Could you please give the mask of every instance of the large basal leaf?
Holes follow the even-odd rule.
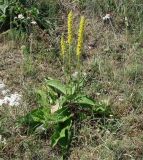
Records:
[[[64,149],[67,145],[68,147],[69,140],[71,135],[70,132],[72,124],[72,120],[70,119],[67,120],[67,121],[63,123],[59,123],[56,128],[54,133],[51,138],[51,143],[52,147],[55,147],[60,140],[62,139],[64,142],[59,145],[62,145],[63,144]]]
[[[44,115],[44,119],[46,126],[53,124],[53,125],[56,124],[57,125],[59,123],[63,123],[69,119],[72,119],[70,118],[74,115],[72,114],[71,113],[68,108],[64,107],[65,108],[62,108],[51,114],[52,113],[49,114],[46,110],[46,113],[43,109]]]
[[[55,121],[56,123],[63,122],[67,121],[69,119],[74,115],[72,114],[71,114],[70,110],[66,107],[64,107],[55,112]]]
[[[37,96],[37,100],[40,105],[40,106],[44,107],[47,106],[48,102],[47,100],[47,96],[46,92],[45,92],[41,90],[37,90],[36,92]]]
[[[25,116],[21,118],[20,118],[18,122],[21,124],[26,125],[32,128],[34,128],[39,125],[43,123],[41,122],[45,119],[43,119],[44,117],[43,108],[42,107],[37,109],[36,109],[32,111]]]
[[[107,105],[103,103],[97,103],[95,107],[93,108],[93,112],[96,114],[107,116],[110,116],[108,115],[112,114],[111,108]]]
[[[61,83],[60,81],[56,80],[48,80],[46,81],[48,86],[52,87],[57,90],[63,94],[66,94],[67,92],[66,86]]]
[[[84,95],[79,95],[81,96],[77,96],[75,99],[75,103],[82,104],[89,106],[95,106],[96,102],[95,104],[95,101],[90,98],[88,98],[88,97]]]

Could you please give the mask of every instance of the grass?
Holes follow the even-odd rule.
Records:
[[[19,37],[16,32],[13,37],[9,36],[9,33],[4,33],[0,35],[0,78],[9,86],[11,90],[22,92],[23,96],[23,103],[18,107],[0,106],[0,135],[7,140],[5,145],[0,140],[0,158],[5,159],[37,159],[47,160],[60,158],[60,151],[58,147],[54,149],[51,149],[49,139],[50,133],[39,135],[28,135],[26,127],[17,126],[17,119],[37,107],[35,89],[42,85],[45,78],[52,77],[62,80],[65,78],[60,68],[61,64],[59,56],[59,52],[60,37],[61,33],[66,31],[65,27],[66,23],[65,18],[69,9],[73,9],[76,14],[74,24],[76,29],[76,23],[80,15],[85,14],[87,21],[87,25],[85,34],[85,52],[83,56],[83,64],[82,68],[87,75],[87,79],[85,92],[93,98],[108,103],[114,115],[107,119],[98,117],[94,120],[89,119],[81,123],[79,134],[74,136],[71,146],[69,158],[73,160],[79,159],[116,160],[123,160],[134,159],[141,160],[143,157],[143,127],[142,123],[143,113],[142,109],[143,95],[143,87],[142,46],[142,38],[143,32],[142,25],[143,21],[142,16],[142,9],[143,5],[141,0],[129,1],[124,0],[119,4],[122,1],[103,0],[101,4],[100,0],[94,1],[81,0],[73,2],[71,1],[57,1],[53,1],[53,11],[47,9],[50,13],[50,27],[47,33],[37,26],[33,29],[33,34],[31,46],[32,50],[29,49],[29,37]],[[103,23],[102,18],[108,12],[112,12],[113,21],[111,23]],[[21,49],[21,45],[25,45],[28,53],[23,53]],[[125,22],[124,17],[127,17],[129,26]],[[55,9],[55,5],[60,8]],[[57,9],[61,15],[57,13]],[[52,6],[52,1],[49,2]]]

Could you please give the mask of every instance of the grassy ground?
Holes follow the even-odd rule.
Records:
[[[121,1],[121,4],[116,3],[110,4],[105,0],[101,2],[92,0],[90,1],[80,1],[70,2],[64,1],[58,2],[60,7],[59,11],[60,15],[57,14],[58,24],[53,30],[50,30],[50,34],[45,32],[37,26],[34,27],[32,37],[25,37],[21,39],[9,37],[9,33],[4,33],[0,35],[0,77],[10,89],[22,93],[23,97],[23,103],[18,107],[0,106],[0,133],[6,141],[4,144],[0,142],[0,158],[7,160],[18,160],[22,159],[27,160],[42,160],[59,159],[59,152],[58,148],[52,149],[49,142],[50,132],[45,135],[27,135],[25,127],[17,126],[16,122],[19,117],[24,115],[37,106],[34,89],[42,85],[44,78],[53,77],[60,79],[64,79],[63,73],[61,69],[61,62],[59,59],[59,45],[60,33],[66,30],[66,24],[65,17],[68,15],[65,13],[72,9],[75,13],[75,28],[80,15],[85,14],[87,21],[87,25],[85,35],[85,52],[83,58],[83,69],[89,77],[84,91],[93,98],[108,103],[112,110],[113,114],[107,119],[102,120],[99,118],[86,120],[81,125],[81,129],[79,135],[75,135],[71,147],[69,159],[74,160],[97,160],[143,160],[143,123],[142,125],[143,113],[142,109],[143,103],[143,58],[142,37],[143,33],[142,24],[142,2],[138,0],[137,2],[129,1]],[[108,23],[104,23],[102,18],[107,12],[111,13],[113,22]],[[21,45],[31,45],[30,55],[22,52]],[[128,26],[125,20],[126,16],[128,19]]]

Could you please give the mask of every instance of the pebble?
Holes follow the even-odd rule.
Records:
[[[5,84],[0,80],[0,90],[3,90],[5,88]]]

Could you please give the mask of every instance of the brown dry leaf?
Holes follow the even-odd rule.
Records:
[[[51,109],[51,113],[52,113],[56,112],[59,108],[59,103],[57,103],[57,104],[52,106]]]

